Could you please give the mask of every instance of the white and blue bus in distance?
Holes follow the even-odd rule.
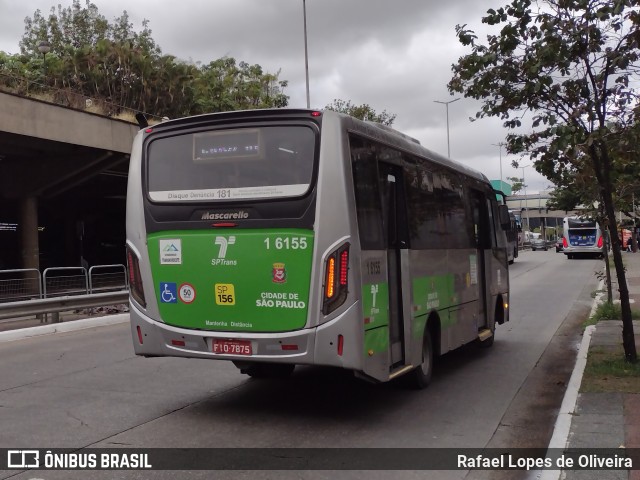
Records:
[[[601,257],[603,254],[603,245],[604,239],[599,224],[593,219],[585,217],[572,216],[563,218],[563,234],[562,238],[563,246],[563,253],[570,259],[581,257]]]
[[[499,206],[490,183],[483,174],[425,149],[418,142],[391,129],[331,111],[276,109],[209,114],[173,120],[142,129],[133,141],[127,195],[127,255],[130,281],[131,327],[135,354],[145,356],[172,356],[232,361],[243,373],[256,377],[289,375],[296,365],[316,365],[345,368],[366,380],[382,383],[404,375],[421,389],[430,382],[433,358],[471,342],[491,346],[497,325],[509,320],[509,282],[505,231],[511,226],[507,206]]]

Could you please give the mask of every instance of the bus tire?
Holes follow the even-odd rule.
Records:
[[[496,330],[496,325],[504,323],[504,312],[500,306],[500,304],[497,304],[495,310],[493,327],[491,330],[492,336],[483,341],[478,341],[479,347],[484,348],[489,348],[493,346],[495,338]]]
[[[431,334],[427,326],[423,335],[422,363],[416,368],[409,373],[412,386],[417,389],[424,389],[429,386],[432,377],[433,365],[433,348]]]
[[[245,374],[253,378],[285,378],[290,376],[293,372],[295,368],[295,364],[284,364],[262,363],[256,363],[252,364],[246,364],[241,366],[237,364],[235,365],[240,369],[241,373]]]
[[[490,337],[483,341],[481,341],[478,339],[477,343],[480,348],[487,349],[492,347],[494,343],[496,331],[495,324],[494,325],[491,337]]]

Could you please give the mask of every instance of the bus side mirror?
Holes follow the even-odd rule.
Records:
[[[498,208],[500,223],[503,230],[509,230],[511,226],[511,222],[509,213],[507,205],[499,205]]]

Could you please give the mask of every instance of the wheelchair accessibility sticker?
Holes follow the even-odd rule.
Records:
[[[159,291],[161,303],[177,303],[177,287],[176,283],[166,282],[161,282],[159,287]]]

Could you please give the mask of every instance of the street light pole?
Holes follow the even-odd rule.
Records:
[[[525,201],[525,205],[527,216],[527,227],[530,233],[531,230],[530,225],[530,221],[528,205],[527,193],[526,189],[525,176],[524,170],[532,165],[525,165],[527,166],[518,167],[522,169],[522,179],[524,191]]]
[[[306,0],[303,0],[303,11],[304,33],[304,39],[305,61],[305,66],[306,88],[306,104],[308,110],[310,107],[310,99],[309,78],[308,59],[307,36],[306,8]]]
[[[491,144],[499,147],[499,151],[500,171],[500,178],[501,184],[503,179],[502,168],[502,162],[501,155],[502,147],[506,145],[504,142],[500,142],[496,144]]]
[[[635,209],[635,192],[632,192],[632,216],[633,224],[631,240],[632,240],[632,250],[634,253],[638,251],[638,248],[636,232]]]
[[[636,235],[635,207],[635,191],[640,189],[640,184],[629,184],[621,187],[618,193],[619,201],[621,201],[629,190],[631,190],[632,196],[631,221],[633,222],[631,239],[632,247],[632,251],[638,251],[638,239]],[[623,239],[622,211],[623,209],[619,206],[619,218],[618,222],[620,231],[619,234],[622,241]]]
[[[38,46],[38,50],[43,54],[43,75],[44,81],[46,84],[46,54],[50,52],[51,48],[51,46],[49,42],[45,40],[46,41],[41,41]]]
[[[433,102],[445,105],[446,109],[447,134],[447,148],[448,158],[450,158],[450,147],[449,126],[449,104],[454,102],[460,100],[460,98],[458,98],[448,101],[435,101]]]

